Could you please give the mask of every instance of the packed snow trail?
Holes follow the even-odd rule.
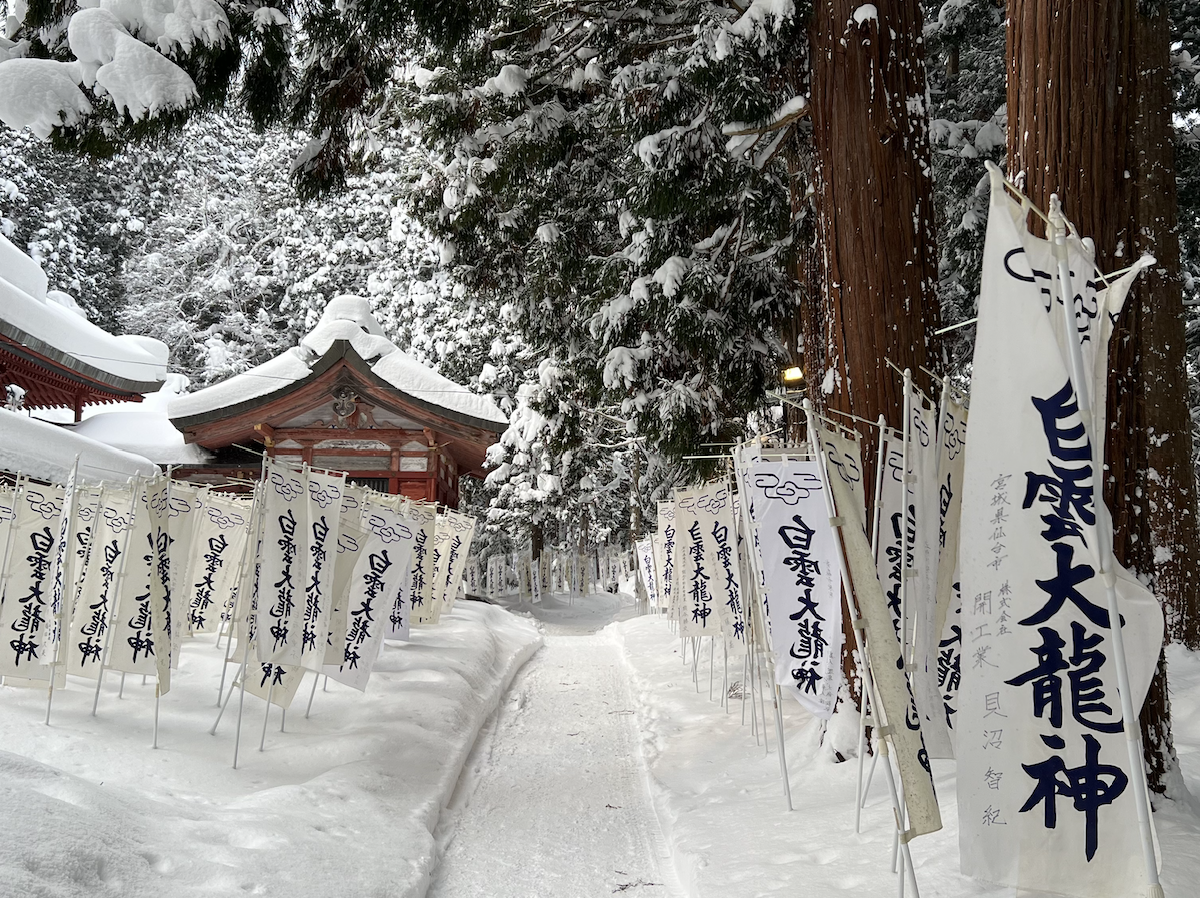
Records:
[[[523,670],[477,744],[439,829],[444,851],[429,892],[430,898],[585,898],[619,893],[640,896],[676,895],[669,858],[648,793],[645,770],[634,731],[634,712],[619,648],[610,636],[586,632],[602,621],[591,615],[573,619],[569,611],[562,622],[545,626],[545,644]]]

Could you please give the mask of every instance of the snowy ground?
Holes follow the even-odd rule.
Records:
[[[328,694],[318,691],[310,720],[303,717],[309,682],[303,684],[281,735],[277,709],[272,716],[264,753],[258,751],[264,704],[248,697],[239,770],[231,770],[234,721],[226,717],[217,736],[210,736],[221,661],[210,636],[188,642],[171,692],[162,700],[160,749],[152,750],[153,688],[129,676],[123,701],[117,699],[118,674],[106,683],[97,719],[90,716],[92,690],[76,681],[55,695],[53,727],[44,726],[46,691],[0,688],[0,809],[0,896],[19,896],[283,896],[403,898],[424,895],[437,857],[432,833],[481,726],[496,707],[512,676],[541,642],[533,627],[495,607],[460,601],[436,628],[414,630],[412,644],[385,649],[365,696],[330,681]]]
[[[335,685],[317,696],[311,720],[303,719],[304,685],[282,735],[274,713],[264,754],[257,751],[263,705],[249,698],[241,770],[231,771],[232,720],[210,737],[220,663],[209,638],[191,643],[162,711],[162,749],[151,750],[153,691],[129,677],[125,700],[116,699],[116,676],[102,697],[100,717],[89,717],[91,692],[79,682],[55,696],[54,726],[44,727],[45,691],[0,688],[0,810],[0,896],[422,896],[433,898],[582,898],[615,894],[701,898],[782,895],[892,895],[890,810],[881,778],[871,791],[860,836],[854,833],[854,763],[834,763],[828,744],[853,745],[850,729],[833,726],[822,747],[817,723],[793,703],[783,706],[794,811],[785,809],[773,727],[768,728],[769,753],[742,722],[740,699],[721,709],[722,658],[715,658],[713,701],[708,698],[708,653],[702,653],[697,684],[662,618],[638,617],[627,599],[595,595],[512,608],[517,614],[473,602],[459,603],[439,627],[416,631],[411,646],[389,647],[366,696]],[[1012,895],[958,874],[953,763],[935,762],[945,829],[911,845],[923,895],[953,898]],[[1167,898],[1191,896],[1200,877],[1200,816],[1170,802],[1157,816]],[[1177,745],[1187,786],[1200,795],[1200,657],[1173,648],[1170,657]],[[741,664],[730,662],[730,681],[742,680]]]

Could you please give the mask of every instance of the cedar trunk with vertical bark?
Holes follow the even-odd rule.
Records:
[[[1200,558],[1196,519],[1196,488],[1191,466],[1191,431],[1187,403],[1171,114],[1166,3],[1129,0],[1103,3],[1050,0],[1009,0],[1008,49],[1009,173],[1043,209],[1054,192],[1061,197],[1067,217],[1096,244],[1098,266],[1123,269],[1145,252],[1155,255],[1159,264],[1141,275],[1117,323],[1110,349],[1104,494],[1114,517],[1114,552],[1122,564],[1151,581],[1166,613],[1169,636],[1194,644],[1196,637],[1197,563]],[[1151,788],[1162,794],[1173,758],[1165,661],[1161,661],[1141,716]]]
[[[806,347],[810,396],[818,407],[837,409],[874,421],[882,413],[889,424],[900,426],[903,412],[902,382],[886,363],[912,369],[916,384],[934,396],[925,368],[939,370],[942,361],[931,351],[938,322],[937,269],[921,5],[915,0],[877,0],[873,8],[851,0],[816,0],[810,26],[812,140],[815,152],[814,185],[821,259],[818,280],[823,303],[819,313],[824,340],[821,369],[812,364],[817,353]],[[872,483],[875,449],[871,437],[863,443],[865,482]],[[849,682],[856,680],[852,657],[847,650],[843,660]],[[845,646],[854,645],[847,618]],[[876,17],[862,17],[861,11],[875,9]]]

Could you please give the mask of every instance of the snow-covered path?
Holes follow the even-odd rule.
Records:
[[[580,632],[589,626],[581,620],[573,627],[565,623],[546,627],[545,644],[515,680],[505,701],[480,737],[438,832],[446,844],[428,898],[611,896],[614,892],[642,896],[676,895],[671,883],[671,865],[649,796],[644,765],[634,729],[634,711],[619,648],[610,635]]]

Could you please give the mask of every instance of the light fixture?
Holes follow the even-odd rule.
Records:
[[[801,366],[792,366],[785,369],[781,372],[781,379],[784,385],[789,386],[795,386],[804,383],[804,374]]]

